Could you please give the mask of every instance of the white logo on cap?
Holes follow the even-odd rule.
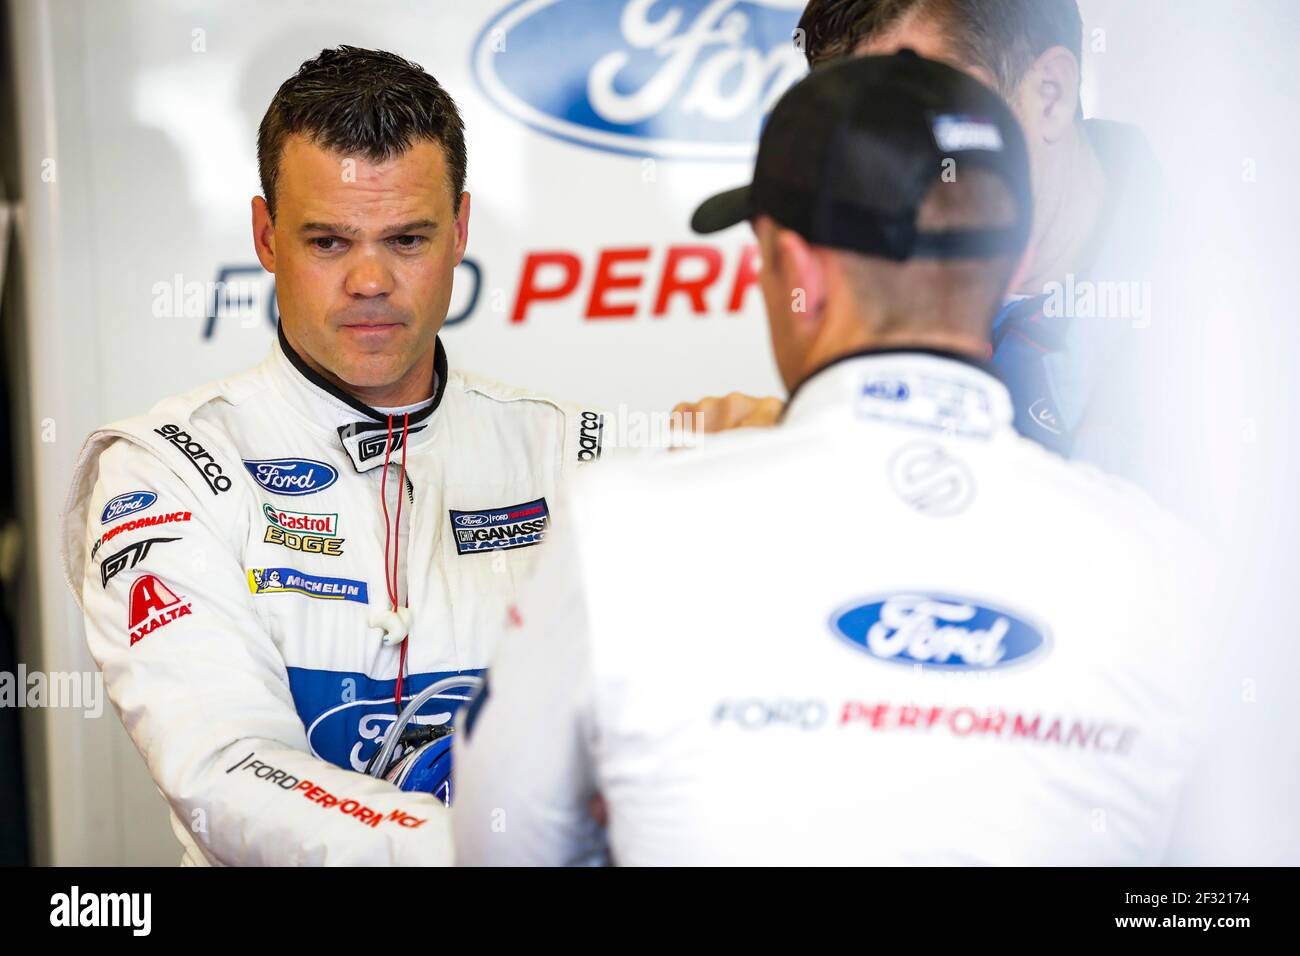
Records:
[[[975,149],[998,151],[1003,150],[1003,142],[1000,131],[993,123],[973,117],[950,115],[940,115],[933,120],[933,132],[937,143],[941,150],[949,153]]]

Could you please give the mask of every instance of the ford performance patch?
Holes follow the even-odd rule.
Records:
[[[465,554],[525,547],[541,543],[549,524],[549,512],[544,498],[515,505],[479,511],[449,511],[458,554]]]

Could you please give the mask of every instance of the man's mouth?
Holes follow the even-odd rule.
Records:
[[[340,328],[345,330],[364,333],[373,332],[383,332],[398,328],[405,323],[394,321],[376,321],[374,322],[351,322],[342,324]]]

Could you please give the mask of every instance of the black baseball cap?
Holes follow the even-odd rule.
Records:
[[[893,55],[852,58],[814,71],[786,92],[773,109],[761,134],[752,184],[711,197],[697,208],[690,224],[697,233],[712,233],[765,213],[814,244],[900,261],[915,257],[944,258],[1020,254],[1027,243],[1032,222],[1029,162],[1024,136],[1014,114],[999,95],[963,72],[905,49]],[[1016,222],[1009,227],[923,232],[916,227],[918,208],[947,167],[959,177],[967,165],[993,171],[1003,177],[1020,207]]]

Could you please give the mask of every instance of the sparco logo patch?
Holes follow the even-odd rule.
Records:
[[[270,492],[281,495],[294,496],[313,494],[331,486],[337,481],[338,473],[331,465],[315,460],[292,458],[270,460],[244,460],[244,466],[257,483]]]
[[[157,494],[149,491],[136,491],[116,496],[108,501],[101,515],[101,524],[109,522],[147,509],[157,501]]]
[[[1005,610],[987,607],[964,598],[914,593],[904,593],[866,601],[835,612],[830,621],[832,630],[860,650],[880,660],[920,667],[968,670],[985,670],[1017,663],[1043,650],[1048,642],[1044,630]]]
[[[174,445],[187,459],[204,480],[214,495],[228,491],[232,487],[231,479],[225,475],[222,468],[205,448],[177,425],[168,423],[153,431]]]
[[[449,511],[458,554],[465,554],[525,547],[537,544],[543,540],[549,524],[549,512],[544,497],[535,500],[507,507],[478,511]]]
[[[912,508],[921,513],[938,517],[951,516],[964,511],[973,499],[975,491],[974,479],[968,467],[938,444],[922,442],[904,446],[892,455],[889,464],[889,478],[894,491]]]
[[[133,583],[129,597],[129,613],[130,645],[134,645],[150,633],[192,613],[192,602],[180,598],[157,577],[150,574],[144,574]]]
[[[578,458],[579,462],[587,462],[599,459],[602,451],[604,416],[596,412],[583,411],[581,415]]]

